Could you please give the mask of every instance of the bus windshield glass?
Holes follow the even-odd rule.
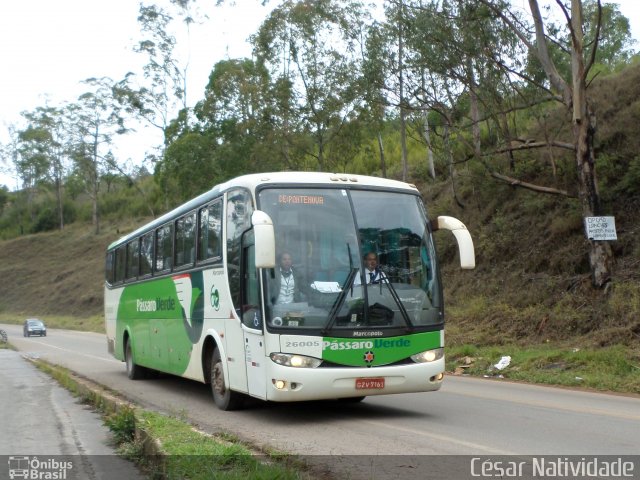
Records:
[[[276,236],[277,260],[276,269],[266,269],[264,275],[267,329],[309,334],[356,335],[367,335],[366,330],[375,331],[376,336],[396,335],[399,331],[432,329],[442,325],[442,296],[435,259],[435,253],[423,206],[419,197],[410,193],[348,189],[302,189],[268,188],[259,193],[259,208],[269,214],[273,221]]]

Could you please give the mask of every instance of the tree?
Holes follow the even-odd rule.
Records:
[[[134,47],[136,52],[147,56],[147,62],[143,67],[142,80],[132,71],[113,87],[114,96],[127,112],[157,129],[165,136],[172,117],[182,110],[185,121],[190,122],[189,112],[187,75],[189,66],[188,55],[186,60],[180,61],[177,51],[178,42],[172,31],[177,17],[185,25],[188,38],[190,25],[200,20],[190,9],[195,0],[171,0],[171,4],[176,8],[176,13],[153,4],[149,5],[140,4],[138,20],[142,37]],[[164,145],[167,143],[166,135]],[[150,154],[147,158],[153,158]]]
[[[317,169],[325,170],[336,160],[328,157],[329,146],[342,132],[342,128],[348,120],[352,118],[362,101],[362,93],[359,83],[361,76],[360,62],[356,52],[361,38],[360,29],[366,16],[360,3],[352,1],[345,4],[330,0],[311,2],[288,0],[271,12],[254,37],[253,42],[258,62],[265,66],[276,83],[287,88],[279,90],[288,95],[284,113],[292,116],[282,119],[282,125],[288,130],[297,125],[299,132],[312,140],[312,148],[306,149],[306,156],[313,158]],[[291,138],[286,131],[283,138]]]
[[[54,107],[38,107],[32,112],[22,112],[23,117],[28,121],[28,127],[19,134],[24,148],[38,152],[44,167],[46,166],[46,177],[54,183],[55,190],[59,229],[64,229],[63,188],[64,178],[67,172],[65,144],[66,140],[65,132],[64,117],[62,110]]]
[[[482,129],[492,122],[506,141],[510,141],[511,131],[507,113],[513,111],[512,101],[517,97],[511,94],[508,75],[487,58],[509,58],[516,63],[520,55],[516,47],[515,36],[498,21],[489,9],[476,3],[459,0],[440,2],[418,0],[405,2],[407,23],[406,46],[410,54],[406,63],[408,71],[412,71],[413,88],[421,130],[428,131],[428,119],[433,121],[432,127],[443,126],[450,137],[455,138],[471,152],[465,160],[473,159],[483,164],[490,171],[494,170],[483,157],[481,138]],[[430,137],[425,136],[426,144],[432,143]],[[451,152],[445,151],[443,156],[448,157]],[[455,117],[460,117],[458,122],[452,122]]]
[[[171,204],[178,204],[203,192],[212,188],[212,186],[226,179],[226,174],[216,161],[216,149],[211,137],[201,135],[196,132],[182,134],[168,146],[162,161],[156,167],[155,178]]]
[[[251,59],[230,59],[217,62],[209,77],[204,100],[198,103],[194,110],[203,134],[210,136],[217,145],[218,162],[225,174],[231,176],[244,172],[257,172],[279,167],[277,149],[268,149],[259,147],[266,144],[272,145],[271,139],[274,135],[274,118],[273,93],[268,72],[260,65]]]
[[[27,130],[17,132],[18,142],[15,159],[16,171],[22,183],[22,188],[27,200],[26,202],[31,222],[35,221],[35,213],[33,209],[33,205],[37,190],[37,185],[43,181],[49,168],[49,159],[46,146],[50,139],[49,133],[40,129],[25,129]]]
[[[602,21],[602,6],[599,0],[596,3],[598,13],[593,40],[590,44],[585,40],[584,8],[581,0],[571,0],[569,9],[563,2],[557,2],[561,14],[570,40],[567,52],[571,61],[570,77],[566,78],[561,75],[550,52],[553,41],[546,33],[545,24],[537,0],[528,0],[536,39],[531,38],[524,26],[508,9],[490,0],[480,0],[487,6],[516,34],[532,56],[536,58],[545,73],[548,84],[547,90],[555,100],[562,103],[571,114],[573,145],[576,171],[578,195],[584,217],[597,216],[603,213],[597,184],[594,141],[596,123],[594,113],[589,103],[587,79],[597,57]],[[589,240],[589,258],[593,285],[599,288],[604,287],[611,280],[613,255],[609,242]]]
[[[384,126],[386,110],[388,103],[385,93],[385,84],[387,60],[386,46],[387,42],[384,26],[376,22],[369,28],[362,59],[364,104],[361,110],[361,117],[367,118],[367,123],[373,128],[377,141],[380,160],[380,170],[383,177],[387,178],[387,170],[382,133]]]
[[[9,202],[10,196],[8,188],[4,185],[0,185],[0,215],[3,213],[5,205]]]
[[[605,65],[610,71],[619,64],[627,64],[634,53],[633,46],[636,42],[632,39],[629,19],[621,13],[617,4],[613,3],[602,4],[596,0],[584,0],[583,5],[583,19],[584,41],[585,45],[591,45],[597,41],[597,47],[594,60],[595,64]]]
[[[74,126],[68,133],[71,143],[71,155],[75,165],[75,171],[82,180],[86,190],[92,201],[92,218],[96,234],[100,232],[99,213],[99,198],[101,173],[112,163],[110,149],[112,141],[114,135],[126,133],[125,121],[122,115],[121,106],[115,99],[113,94],[114,82],[107,77],[86,79],[84,83],[89,86],[90,90],[80,96],[76,103],[68,105],[66,112],[68,119],[68,124]]]

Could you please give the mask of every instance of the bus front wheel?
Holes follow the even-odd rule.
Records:
[[[224,373],[223,366],[219,349],[215,348],[212,355],[211,362],[211,376],[210,381],[213,398],[217,407],[224,411],[233,410],[240,408],[242,404],[242,398],[240,393],[231,391],[228,386],[228,382],[225,378]]]
[[[131,344],[130,340],[127,338],[125,342],[125,358],[126,368],[127,374],[129,379],[136,380],[144,378],[145,374],[144,367],[137,365],[134,361],[132,353]]]

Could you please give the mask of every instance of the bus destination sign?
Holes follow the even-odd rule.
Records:
[[[278,204],[291,204],[314,205],[324,205],[324,196],[316,195],[302,195],[280,194],[278,197]]]

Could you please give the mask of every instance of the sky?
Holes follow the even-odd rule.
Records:
[[[21,112],[33,110],[41,106],[59,106],[66,102],[72,102],[86,90],[80,82],[86,78],[106,76],[119,81],[129,70],[139,73],[147,57],[133,52],[133,45],[141,38],[137,21],[139,1],[135,0],[24,0],[16,1],[0,0],[0,133],[0,144],[8,141],[7,127],[11,125],[22,126]],[[224,7],[215,7],[215,0],[201,0],[197,3],[201,12],[210,18],[203,24],[192,27],[188,48],[185,40],[180,44],[185,48],[177,53],[181,61],[189,61],[188,87],[191,105],[202,98],[209,74],[214,64],[222,59],[250,56],[251,50],[247,38],[256,31],[271,7],[262,7],[260,0],[227,0]],[[137,165],[146,153],[162,142],[159,131],[139,125],[135,134],[117,138],[118,147],[116,154],[123,160],[129,158]],[[640,0],[617,0],[620,10],[630,21],[633,36],[638,42],[635,48],[640,49]],[[0,182],[13,190],[17,187],[17,180],[7,173],[0,172]],[[524,0],[513,0],[513,4],[528,11],[528,2]],[[168,6],[168,0],[150,0],[145,2]],[[176,35],[184,34],[184,30],[176,30]],[[270,0],[270,5],[277,4],[277,0]]]
[[[7,125],[22,125],[21,112],[47,105],[56,106],[75,101],[87,88],[80,82],[86,78],[106,76],[119,81],[130,71],[140,74],[147,57],[133,52],[133,47],[141,37],[137,16],[140,1],[134,0],[26,0],[14,1],[0,0],[0,143],[8,143]],[[191,105],[201,99],[213,65],[222,59],[250,56],[251,48],[246,39],[255,32],[269,11],[257,0],[227,0],[224,7],[215,7],[215,0],[199,0],[198,4],[202,14],[209,16],[205,24],[192,26],[187,49],[185,29],[178,28],[175,33],[181,40],[182,50],[177,50],[181,64],[188,60],[188,87]],[[160,131],[139,125],[135,134],[117,138],[121,159],[132,158],[135,162],[162,142]],[[0,185],[5,185],[14,190],[18,180],[0,171]],[[168,0],[147,0],[145,4],[169,5]]]

